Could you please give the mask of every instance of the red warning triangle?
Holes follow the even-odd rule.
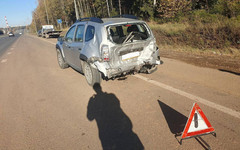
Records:
[[[206,134],[214,131],[214,128],[213,128],[208,120],[201,109],[198,105],[199,104],[195,103],[194,104],[189,117],[181,137],[182,139],[187,138],[193,136],[204,134]]]

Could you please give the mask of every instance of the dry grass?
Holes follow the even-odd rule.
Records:
[[[173,45],[164,45],[158,44],[159,50],[161,51],[165,51],[167,50],[181,52],[192,54],[202,55],[215,56],[228,56],[233,58],[240,59],[240,53],[238,49],[234,48],[229,48],[228,50],[216,49],[205,49],[203,50],[201,49],[188,46],[178,45],[177,44]]]
[[[237,20],[230,20],[219,21],[211,23],[203,23],[200,21],[196,21],[193,23],[166,23],[164,24],[148,23],[151,29],[152,29],[157,40],[158,45],[162,48],[166,48],[181,51],[186,51],[194,53],[216,54],[217,55],[230,55],[236,57],[240,57],[240,24]]]
[[[171,36],[178,35],[184,32],[185,32],[185,31],[189,26],[189,24],[185,23],[187,24],[181,23],[169,23],[161,24],[149,23],[150,28],[153,30],[159,31],[168,36],[168,35]]]

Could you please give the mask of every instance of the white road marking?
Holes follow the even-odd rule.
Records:
[[[152,80],[147,78],[140,75],[134,75],[134,77],[136,77],[150,83],[159,87],[163,88],[172,92],[188,98],[194,101],[199,102],[210,107],[220,111],[237,118],[240,119],[240,113],[234,110],[223,106],[212,102],[197,96],[191,94],[180,90],[172,87],[168,85]],[[43,40],[54,45],[56,44],[49,41]]]
[[[11,52],[6,53],[9,55],[13,53]]]
[[[3,63],[7,62],[7,59],[3,59],[2,61],[1,59],[1,63]]]
[[[172,92],[188,98],[194,101],[199,102],[205,105],[220,111],[237,118],[240,119],[240,113],[234,110],[223,106],[212,102],[198,96],[193,95],[189,93],[185,92],[170,86],[150,79],[142,76],[140,75],[134,75],[134,77],[136,77],[150,83],[154,85],[170,91]]]

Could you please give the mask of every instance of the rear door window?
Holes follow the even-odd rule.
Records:
[[[75,37],[75,42],[83,42],[84,31],[85,27],[84,25],[78,25]]]
[[[93,26],[89,25],[87,28],[85,36],[85,41],[87,42],[91,40],[92,39],[93,39],[95,32],[95,28]]]

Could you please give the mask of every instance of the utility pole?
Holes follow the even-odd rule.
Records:
[[[156,5],[156,0],[154,0],[154,8]]]
[[[119,0],[119,7],[120,17],[122,15],[121,8],[121,1]]]
[[[47,10],[46,1],[44,0],[45,9],[47,17],[47,21],[49,25],[48,11],[47,13]]]
[[[106,0],[108,13],[108,17],[110,17],[110,12],[109,7],[108,0]]]
[[[33,16],[33,19],[35,24],[35,29],[37,34],[39,32],[37,31],[37,25],[35,20],[35,15]],[[35,13],[34,13],[35,14]]]
[[[76,19],[79,20],[79,16],[78,9],[76,4],[76,0],[74,0],[75,9]]]

